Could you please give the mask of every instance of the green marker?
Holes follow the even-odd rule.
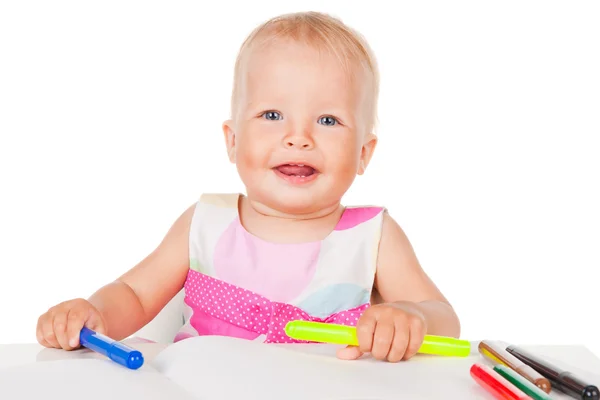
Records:
[[[291,321],[286,324],[285,330],[286,334],[293,339],[325,343],[359,346],[355,327],[349,326],[307,321]],[[472,348],[469,341],[446,337],[429,335],[425,335],[424,340],[418,352],[424,354],[428,354],[445,356],[467,357],[470,353]]]
[[[513,370],[502,364],[498,364],[493,367],[494,370],[511,383],[530,397],[535,400],[551,400],[552,398],[546,393],[535,385],[519,374]]]

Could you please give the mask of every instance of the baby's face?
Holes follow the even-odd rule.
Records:
[[[305,45],[288,40],[275,43],[253,53],[246,62],[243,73],[237,113],[233,121],[227,121],[224,126],[231,161],[236,163],[239,174],[246,187],[249,198],[281,213],[301,214],[314,213],[337,205],[357,175],[362,173],[370,158],[376,142],[374,135],[367,131],[369,88],[359,70],[351,82],[336,58]]]

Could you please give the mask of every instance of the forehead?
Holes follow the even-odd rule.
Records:
[[[347,104],[360,102],[365,95],[366,89],[364,74],[360,68],[353,63],[347,62],[327,49],[290,39],[276,39],[267,42],[259,47],[250,50],[241,71],[244,90],[242,90],[248,102],[255,102],[257,98],[268,96],[275,98],[293,94],[299,96],[305,95],[316,101],[335,103],[343,102]]]

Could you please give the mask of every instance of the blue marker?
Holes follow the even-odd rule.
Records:
[[[96,332],[86,327],[83,327],[80,333],[80,341],[81,345],[91,350],[95,351],[128,368],[134,370],[140,368],[144,362],[143,355],[137,350],[131,348],[121,343]]]

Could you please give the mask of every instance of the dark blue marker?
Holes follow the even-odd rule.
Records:
[[[109,338],[90,329],[85,327],[83,327],[80,333],[80,344],[89,349],[99,353],[120,364],[130,369],[134,370],[140,368],[144,362],[143,355],[137,350],[131,348],[119,342]]]

